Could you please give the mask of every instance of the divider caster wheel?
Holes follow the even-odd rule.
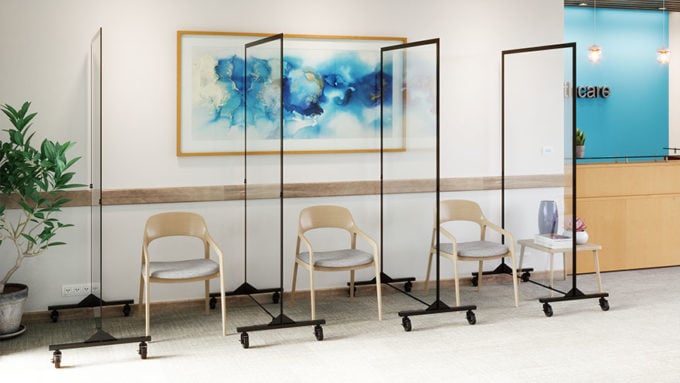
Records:
[[[553,315],[553,311],[551,305],[547,303],[544,303],[543,306],[543,311],[546,316],[546,317],[550,317]]]
[[[411,281],[407,281],[404,285],[404,290],[407,292],[411,292],[412,290],[413,285]]]
[[[525,272],[521,274],[520,278],[522,282],[528,282],[530,279],[530,274],[529,272]]]
[[[54,364],[55,368],[60,368],[62,354],[60,350],[57,350],[53,352],[53,356],[51,360],[52,363]]]
[[[209,305],[210,309],[215,309],[216,307],[217,301],[215,297],[213,297],[215,296],[211,297],[209,301]]]
[[[603,297],[602,296],[599,300],[599,304],[602,310],[604,311],[608,311],[610,307],[608,301]]]
[[[408,317],[403,317],[402,320],[402,325],[404,329],[406,332],[410,332],[412,330],[412,326],[411,321]]]
[[[138,353],[143,360],[147,359],[147,347],[148,349],[146,342],[143,341],[139,343]]]
[[[317,324],[314,328],[314,332],[315,336],[318,341],[322,341],[324,337],[323,333],[323,329],[321,325]]]
[[[51,311],[50,318],[53,323],[56,323],[58,321],[59,313],[57,309]]]
[[[240,338],[240,342],[245,349],[249,348],[249,337],[247,333],[246,332],[242,332]]]
[[[280,299],[280,293],[277,291],[272,294],[272,303],[276,304],[279,303]]]
[[[472,325],[476,324],[476,316],[472,310],[468,310],[466,313],[466,318],[469,324]]]
[[[131,308],[129,304],[125,304],[122,311],[125,317],[127,317],[129,316],[131,312]]]
[[[472,285],[475,287],[479,286],[478,285],[478,278],[477,276],[473,276],[471,280]]]

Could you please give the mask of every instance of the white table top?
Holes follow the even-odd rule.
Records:
[[[522,239],[517,242],[523,247],[527,247],[539,250],[550,253],[558,253],[571,252],[572,248],[551,248],[535,243],[533,239]],[[602,246],[597,244],[591,243],[584,244],[576,244],[576,251],[594,251],[601,250]]]

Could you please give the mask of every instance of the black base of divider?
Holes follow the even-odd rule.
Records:
[[[249,348],[249,337],[248,332],[279,329],[308,326],[314,326],[314,333],[317,340],[319,341],[323,340],[323,329],[321,325],[327,323],[324,319],[304,321],[295,321],[284,314],[280,314],[279,316],[273,318],[271,322],[267,324],[238,327],[237,332],[241,333],[240,337],[240,341],[244,349],[245,348]]]
[[[147,359],[147,342],[151,341],[151,336],[144,336],[120,338],[116,338],[105,331],[98,329],[92,336],[83,342],[49,345],[49,351],[53,351],[52,363],[55,365],[55,368],[61,368],[62,354],[61,350],[68,349],[113,345],[139,342],[138,353],[142,359]]]
[[[129,316],[131,309],[130,304],[132,304],[133,300],[104,301],[95,295],[91,294],[76,304],[62,305],[54,305],[48,306],[48,310],[51,311],[50,316],[52,322],[57,322],[59,317],[59,310],[82,308],[91,308],[103,306],[108,306],[123,305],[122,311],[125,316]]]

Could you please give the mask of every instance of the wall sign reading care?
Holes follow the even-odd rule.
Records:
[[[578,86],[576,89],[577,98],[608,98],[611,92],[609,86]]]

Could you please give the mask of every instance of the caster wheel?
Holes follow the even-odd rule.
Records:
[[[272,303],[276,304],[279,303],[280,299],[280,293],[277,291],[272,294]]]
[[[147,359],[147,346],[146,342],[140,342],[138,350],[138,353],[143,360]]]
[[[520,278],[522,282],[528,282],[530,279],[530,274],[529,272],[525,272],[521,274]]]
[[[466,313],[466,318],[469,324],[472,325],[476,324],[476,316],[472,310],[468,310]]]
[[[127,317],[129,316],[131,312],[131,308],[129,304],[125,304],[123,307],[122,311],[125,317]]]
[[[216,307],[217,301],[215,297],[214,296],[210,298],[209,303],[209,307],[214,310]]]
[[[62,354],[60,350],[56,350],[55,352],[54,350],[53,356],[51,360],[52,363],[54,364],[55,368],[60,368]]]
[[[402,320],[402,325],[404,329],[406,332],[410,332],[412,330],[412,326],[411,321],[408,317],[403,317]]]
[[[407,281],[404,285],[404,290],[407,292],[411,292],[412,290],[413,285],[411,281]]]
[[[318,324],[314,327],[314,332],[315,336],[318,341],[322,341],[324,339],[323,330],[322,326]]]
[[[603,297],[602,296],[599,300],[599,304],[602,310],[604,311],[608,311],[610,307],[608,301]]]
[[[240,338],[240,342],[245,349],[249,348],[249,337],[247,333],[246,332],[242,332]]]
[[[471,282],[474,287],[477,287],[478,285],[478,278],[479,277],[476,276],[472,277]]]
[[[547,303],[544,303],[543,306],[543,311],[546,316],[546,317],[550,317],[553,315],[553,311],[551,306]]]
[[[58,321],[59,313],[57,310],[52,310],[50,316],[51,321],[54,323],[56,323]]]

